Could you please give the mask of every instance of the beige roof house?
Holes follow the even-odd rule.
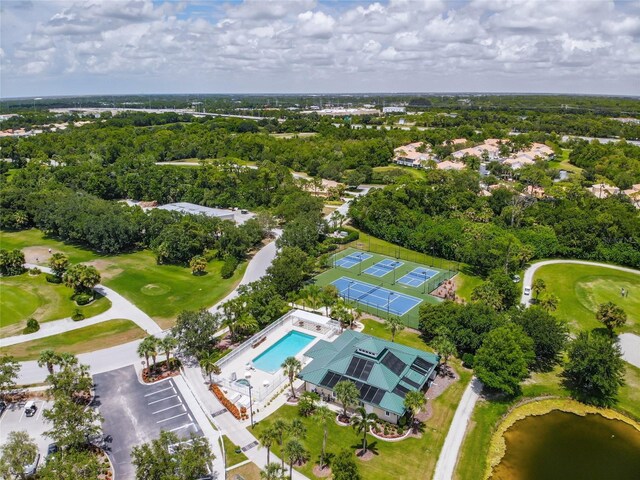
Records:
[[[465,164],[461,162],[454,162],[446,160],[437,164],[437,169],[444,170],[461,170],[467,167]]]
[[[434,159],[432,154],[430,145],[422,142],[414,142],[394,149],[394,161],[398,164],[415,167],[421,167],[427,161]],[[422,149],[424,144],[424,152],[419,152],[418,149]]]
[[[620,188],[616,187],[603,183],[595,184],[587,189],[594,195],[599,198],[604,198],[608,197],[612,195],[616,195],[620,193]]]

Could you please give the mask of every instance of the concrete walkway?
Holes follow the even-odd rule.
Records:
[[[150,334],[159,334],[162,330],[153,319],[121,295],[109,288],[102,285],[97,285],[94,290],[109,299],[111,303],[111,307],[107,311],[85,320],[75,322],[70,318],[41,323],[38,331],[31,334],[13,336],[0,339],[0,346],[4,347],[63,333],[115,319],[127,319],[132,321],[142,329]],[[45,273],[51,273],[50,269],[46,267],[37,267]],[[26,264],[26,268],[32,268],[36,265]]]
[[[524,289],[527,287],[532,288],[534,275],[538,269],[547,265],[562,264],[575,264],[602,267],[634,274],[640,275],[640,271],[625,267],[603,263],[578,260],[570,260],[558,259],[556,260],[549,260],[537,262],[531,265],[524,273],[523,285],[523,293],[521,299],[523,305],[528,306],[531,298],[531,293],[525,296]],[[620,335],[618,340],[621,347],[623,359],[629,363],[640,368],[640,336],[633,333],[625,333]]]
[[[450,480],[453,476],[454,471],[459,453],[472,412],[483,388],[483,384],[477,378],[473,377],[466,389],[457,408],[439,457],[437,462],[433,480]]]

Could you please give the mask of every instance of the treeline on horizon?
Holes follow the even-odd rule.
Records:
[[[191,108],[194,103],[208,111],[230,112],[239,108],[259,110],[264,116],[285,115],[292,114],[287,109],[291,107],[307,108],[313,105],[356,106],[371,104],[380,107],[386,105],[406,105],[410,111],[417,110],[446,109],[452,111],[477,110],[498,110],[520,112],[524,110],[573,114],[591,113],[597,115],[637,117],[640,113],[640,102],[637,96],[601,96],[556,94],[523,94],[439,93],[426,94],[415,93],[399,94],[371,93],[367,94],[254,94],[189,94],[107,95],[48,97],[4,99],[0,101],[0,113],[11,113],[27,110],[39,110],[54,108],[122,107],[143,108]]]

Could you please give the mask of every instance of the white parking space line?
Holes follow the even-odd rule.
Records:
[[[166,419],[161,420],[156,422],[158,424],[171,420],[175,418],[178,418],[182,416],[187,415],[187,413],[186,412],[170,417]]]
[[[38,412],[36,418],[36,420],[39,420],[41,416],[44,409],[44,404],[42,404],[42,405],[39,409],[38,407]]]
[[[157,400],[153,401],[148,403],[148,405],[153,405],[153,404],[161,402],[168,399],[174,398],[178,396],[176,393],[175,395],[174,395]]]
[[[152,416],[153,415],[172,409],[178,407],[182,407],[184,412],[185,410],[184,404],[180,403],[157,411],[156,412],[152,412]]]
[[[170,390],[174,390],[174,394],[175,392],[175,390],[173,386],[172,386],[167,387],[167,388],[156,391],[145,395],[145,397],[151,396],[164,391]]]
[[[191,427],[194,427],[194,424],[192,423],[187,423],[189,424],[185,424],[179,427],[174,428],[169,430],[170,432],[174,432],[179,430]]]

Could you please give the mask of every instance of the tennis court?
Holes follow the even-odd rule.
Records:
[[[351,300],[356,301],[365,305],[373,306],[387,312],[402,316],[421,303],[421,299],[390,290],[383,287],[374,285],[356,280],[346,277],[342,277],[330,283],[338,289],[340,295],[347,300]]]
[[[418,287],[422,286],[425,282],[439,273],[438,271],[422,267],[418,267],[413,270],[404,275],[404,276],[397,280],[397,283],[413,287]]]
[[[361,252],[354,252],[336,261],[335,264],[336,266],[344,268],[350,268],[372,257],[372,255],[367,253]]]
[[[367,268],[363,273],[374,276],[378,277],[382,277],[387,274],[398,268],[404,264],[403,262],[390,259],[383,259],[377,263]]]

